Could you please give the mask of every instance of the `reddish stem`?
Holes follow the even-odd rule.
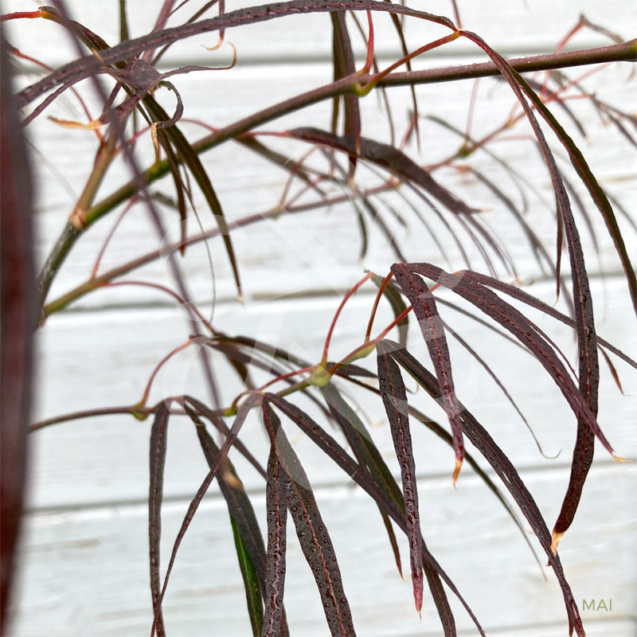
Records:
[[[171,359],[176,354],[190,346],[194,341],[189,338],[188,340],[177,347],[170,352],[160,361],[151,374],[142,398],[137,405],[142,408],[145,406],[149,396],[152,385],[157,374],[163,365]]]
[[[279,205],[282,209],[285,204],[285,200],[293,183],[294,179],[302,168],[305,162],[316,150],[316,146],[309,149],[300,159],[295,162],[291,170],[280,198]]]
[[[374,340],[375,341],[381,340],[391,329],[400,323],[400,321],[412,311],[413,307],[414,306],[410,305],[389,324]],[[432,293],[438,288],[440,287],[441,283],[436,283],[429,288]]]
[[[454,18],[458,29],[462,29],[462,21],[460,15],[458,6],[456,0],[451,0],[453,10],[454,14]]]
[[[277,382],[281,381],[299,374],[306,373],[310,373],[317,367],[314,365],[310,366],[283,374],[269,381],[254,391],[261,392],[270,386]]]
[[[326,338],[322,360],[323,368],[326,364],[327,363],[329,347],[333,331],[338,318],[344,306],[351,296],[371,277],[371,273],[368,273],[350,289],[341,302],[335,314]]]
[[[30,19],[43,17],[44,12],[39,10],[38,11],[20,12],[16,12],[0,16],[0,22],[4,22],[9,20],[18,19],[24,19],[22,18]]]
[[[114,234],[124,217],[136,202],[136,198],[132,198],[127,204],[120,215],[110,231],[109,232],[99,252],[91,273],[90,279],[93,279],[97,276],[100,264],[104,254]]]
[[[316,190],[317,188],[327,177],[323,175],[318,175],[310,181],[288,200],[285,204],[285,210],[288,211],[290,206],[292,206],[296,202],[306,193],[312,190]]]
[[[365,337],[366,342],[370,340],[371,333],[378,305],[379,305],[380,299],[383,293],[390,281],[394,274],[391,271],[385,278],[380,286],[376,296],[370,317]]]
[[[391,329],[397,325],[412,311],[413,307],[410,305],[393,320],[374,340],[375,341],[381,340]]]
[[[389,74],[397,68],[405,64],[414,58],[428,51],[432,50],[456,39],[460,36],[460,32],[456,31],[449,35],[429,43],[423,46],[397,61],[379,73],[372,75],[364,88],[367,89],[371,89]]]
[[[374,61],[374,45],[375,41],[374,30],[372,15],[372,11],[367,11],[369,33],[368,40],[367,55],[365,64],[361,72],[363,74],[368,74],[372,68]]]
[[[584,28],[584,24],[581,19],[562,40],[558,45],[555,52],[559,53],[563,50],[566,45],[578,32]],[[552,74],[552,70],[546,71],[545,79],[542,86],[540,97],[543,98],[546,94],[548,90],[548,83]]]

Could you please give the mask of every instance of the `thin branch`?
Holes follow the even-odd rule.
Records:
[[[372,80],[373,76],[350,76],[286,100],[235,122],[204,137],[192,145],[193,150],[199,155],[239,135],[287,114],[336,96],[352,93]],[[605,47],[512,59],[509,65],[520,73],[611,62],[637,60],[637,38],[624,43]],[[49,287],[74,243],[85,230],[120,204],[134,196],[136,192],[135,182],[131,181],[86,212],[84,229],[79,230],[68,223],[56,243],[41,274],[41,285]],[[391,73],[378,83],[377,87],[390,87],[451,81],[499,75],[498,67],[490,61],[486,63],[446,67],[421,71]],[[144,171],[141,175],[149,185],[171,172],[168,160],[163,160]]]
[[[189,246],[220,235],[219,228],[213,228],[203,233],[189,237],[184,242],[177,242],[146,254],[114,268],[98,276],[91,278],[44,306],[42,314],[42,321],[52,314],[60,311],[90,292],[104,286],[114,279],[118,278],[151,262],[177,251],[183,246]],[[367,190],[316,201],[310,203],[287,207],[284,214],[297,214],[314,210],[326,206],[330,206],[350,201],[355,199],[368,197],[376,193],[394,190],[395,186],[391,184],[386,184],[381,186]],[[283,213],[278,205],[268,211],[254,214],[232,222],[228,223],[228,231],[246,227],[266,219],[276,218]]]

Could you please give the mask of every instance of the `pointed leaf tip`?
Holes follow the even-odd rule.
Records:
[[[557,555],[557,549],[559,544],[561,540],[564,535],[564,532],[559,532],[553,531],[552,536],[551,550],[553,554],[553,555]]]
[[[456,457],[455,464],[455,466],[452,478],[453,485],[454,489],[456,488],[457,480],[462,467],[463,462],[463,458],[459,457]]]
[[[422,613],[423,595],[423,591],[424,587],[422,584],[415,589],[415,605],[420,619],[422,620]]]

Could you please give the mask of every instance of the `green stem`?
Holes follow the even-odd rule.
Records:
[[[130,39],[128,24],[128,18],[127,13],[126,0],[119,0],[120,36],[120,42],[126,41]]]
[[[96,156],[93,169],[66,225],[60,238],[55,245],[43,267],[39,280],[39,299],[44,303],[54,277],[76,240],[88,226],[87,220],[87,213],[104,178],[113,160],[116,147],[114,135],[109,135],[106,141],[101,143]]]
[[[280,117],[324,100],[354,92],[360,86],[372,80],[374,76],[349,76],[338,81],[291,98],[235,122],[204,137],[191,146],[197,154],[203,153],[229,140]],[[508,62],[517,72],[530,72],[620,61],[636,62],[637,58],[637,39],[620,44],[603,47],[513,59]],[[86,213],[85,226],[81,231],[67,225],[58,239],[41,275],[41,279],[48,288],[74,244],[85,230],[120,204],[134,196],[136,191],[135,182],[131,181],[97,204]],[[409,72],[391,73],[378,83],[378,87],[388,87],[435,83],[500,75],[498,67],[491,62]],[[149,184],[170,173],[170,163],[163,159],[142,173]]]

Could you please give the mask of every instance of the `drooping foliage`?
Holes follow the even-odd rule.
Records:
[[[614,40],[613,46],[510,61],[476,34],[458,28],[459,8],[452,2],[454,20],[383,0],[292,0],[226,12],[223,0],[207,2],[186,19],[187,4],[164,0],[153,31],[131,39],[125,0],[119,1],[121,43],[107,43],[99,34],[76,21],[62,1],[54,0],[54,6],[3,16],[3,20],[37,17],[55,22],[84,54],[54,70],[3,41],[2,188],[2,448],[20,450],[1,470],[3,504],[12,509],[2,522],[2,609],[4,614],[22,490],[25,415],[10,399],[28,402],[28,365],[35,304],[45,319],[95,290],[124,285],[145,286],[180,303],[198,331],[160,360],[138,404],[65,415],[33,425],[32,430],[73,419],[119,412],[150,420],[148,525],[152,634],[170,635],[170,618],[162,607],[179,548],[209,488],[215,480],[226,503],[253,636],[270,637],[293,634],[285,606],[288,542],[297,541],[314,579],[328,630],[335,637],[355,636],[356,612],[346,593],[358,584],[343,577],[337,548],[289,428],[296,427],[375,503],[399,574],[408,569],[417,613],[430,595],[446,637],[458,634],[449,593],[459,600],[483,636],[479,618],[428,546],[419,497],[419,461],[413,431],[423,426],[450,446],[456,461],[450,472],[454,486],[465,461],[504,507],[533,551],[537,544],[546,555],[563,596],[570,633],[586,634],[558,552],[559,541],[574,523],[593,457],[595,441],[619,461],[599,422],[600,352],[621,389],[615,358],[636,369],[637,363],[597,332],[589,272],[590,257],[579,234],[583,224],[599,252],[593,215],[600,214],[616,251],[632,302],[637,311],[637,281],[622,227],[636,222],[600,184],[574,138],[587,132],[569,102],[574,93],[589,102],[635,148],[635,118],[586,90],[582,82],[566,77],[563,68],[603,62],[635,61],[635,45],[583,19],[576,29],[592,28]],[[227,259],[239,299],[244,289],[232,232],[279,217],[339,206],[350,205],[362,242],[351,251],[365,259],[373,232],[381,233],[396,257],[384,272],[369,272],[345,295],[327,332],[324,350],[312,360],[252,336],[222,332],[190,296],[173,254],[190,259],[189,246],[220,237],[223,251],[209,253],[210,260]],[[328,14],[334,81],[260,110],[229,124],[188,120],[208,133],[195,141],[187,133],[188,105],[168,77],[221,69],[190,65],[160,73],[158,63],[173,45],[196,35],[219,33],[219,47],[235,28],[313,13]],[[513,463],[464,399],[452,353],[454,339],[470,354],[529,426],[502,378],[444,318],[457,311],[499,336],[503,347],[534,358],[572,411],[576,436],[562,508],[551,532],[536,500]],[[57,124],[96,135],[99,142],[90,177],[40,273],[38,293],[31,289],[28,229],[19,224],[30,209],[23,147],[7,103],[23,109],[26,126],[72,90],[89,121],[52,120]],[[145,207],[157,219],[157,204],[173,210],[179,241],[100,273],[103,248],[88,279],[57,298],[50,298],[51,285],[75,246],[99,219],[120,208]],[[478,139],[434,112],[424,118],[415,87],[423,83],[490,76],[507,83],[518,112]],[[288,176],[278,206],[238,219],[230,217],[216,178],[200,156],[232,141]],[[161,569],[162,509],[170,423],[177,414],[186,418],[209,468],[182,521],[165,569]],[[493,204],[506,209],[512,226],[521,230],[532,260],[566,300],[567,314],[507,281],[517,278],[517,254],[488,225],[484,202],[475,202],[446,183],[441,167],[470,175]],[[533,137],[529,147],[539,152],[553,189],[557,252],[553,257],[526,215],[529,198],[543,198],[536,184],[500,156],[494,142],[525,122]],[[164,396],[155,406],[147,402],[157,370],[176,353],[197,345],[211,400],[189,395]],[[349,354],[335,361],[328,352],[339,314],[352,295],[368,283],[375,296],[365,336]],[[412,60],[460,38],[475,44],[489,59],[482,64],[414,72]],[[352,387],[382,405],[391,436],[395,465],[384,459],[349,392]],[[441,162],[427,165],[419,155],[422,121],[462,140]],[[5,58],[8,52],[44,67],[47,75],[6,97]],[[406,250],[392,228],[420,223],[445,264],[424,262]],[[265,518],[261,521],[229,455],[240,454],[264,480]],[[381,92],[390,139],[369,137],[362,101],[375,92]],[[575,370],[535,315],[571,326],[578,348]],[[175,288],[122,277],[170,254]],[[374,23],[386,18],[397,38],[398,60],[383,67],[375,51]],[[278,119],[330,99],[332,119],[287,129]],[[101,185],[119,156],[127,159],[133,178],[98,201]],[[224,358],[245,389],[225,404],[224,379],[216,374],[210,358]],[[418,20],[432,27],[439,36],[410,52],[404,30]],[[410,87],[408,123],[402,132],[389,94],[394,86]],[[442,425],[425,415],[404,382],[408,375],[439,408]],[[135,142],[146,133],[157,155],[153,164],[137,170]],[[105,96],[100,115],[93,119],[81,96],[86,81]],[[262,458],[250,445],[244,424],[255,417],[269,449]],[[178,106],[172,116],[155,99],[161,87],[175,94]],[[394,319],[374,332],[375,314],[380,303],[389,303]],[[507,177],[504,182],[472,159],[481,153]],[[196,212],[195,183],[213,219]],[[154,191],[156,181],[170,175],[172,195]],[[458,252],[464,269],[451,272],[449,252]],[[406,535],[409,556],[402,556],[396,530]],[[356,66],[360,44],[367,51],[363,67]],[[544,81],[526,71],[550,70]],[[574,172],[558,163],[565,152]],[[574,176],[583,184],[591,199],[584,199]],[[398,343],[387,337],[397,327]],[[194,215],[201,232],[192,234]]]

